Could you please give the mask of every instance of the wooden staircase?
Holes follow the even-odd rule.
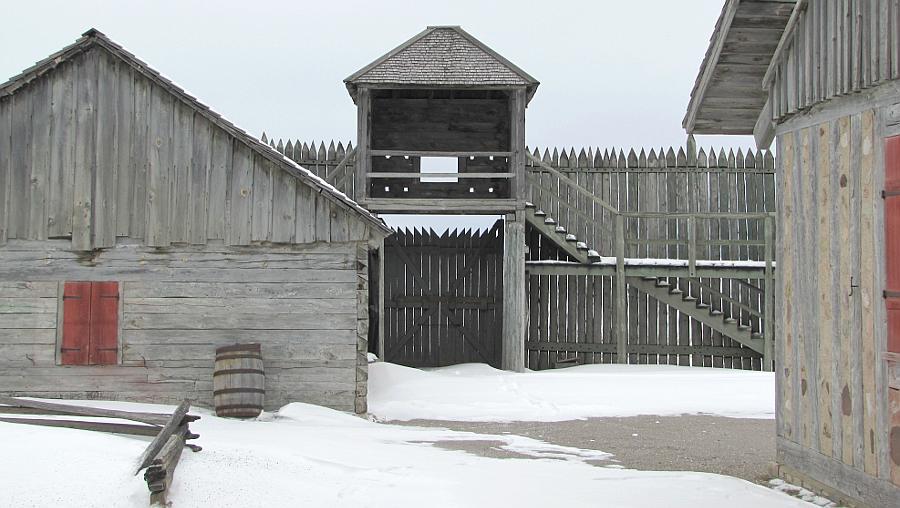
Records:
[[[602,258],[597,251],[589,248],[585,242],[580,240],[573,234],[569,232],[553,218],[548,216],[544,211],[537,209],[533,203],[527,202],[525,214],[528,223],[573,259],[582,263],[590,263],[598,261]]]
[[[750,321],[742,321],[717,309],[688,293],[669,283],[669,279],[662,277],[654,277],[628,276],[626,271],[625,281],[629,285],[663,303],[689,316],[716,331],[759,353],[764,354],[764,336],[753,329]],[[598,251],[591,248],[551,217],[528,201],[526,205],[525,217],[528,223],[575,261],[586,264],[596,263],[603,260]],[[747,308],[743,304],[700,282],[700,278],[691,278],[690,282],[698,287],[701,295],[704,291],[730,305]],[[758,313],[747,314],[761,317]]]

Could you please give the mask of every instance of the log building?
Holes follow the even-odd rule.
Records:
[[[776,333],[777,413],[777,460],[779,474],[853,505],[879,507],[900,506],[900,287],[900,27],[900,4],[889,0],[821,0],[777,1],[727,0],[693,91],[684,126],[690,134],[754,134],[760,148],[776,141],[778,157],[778,277]]]
[[[366,410],[368,302],[368,252],[390,232],[382,222],[332,186],[232,124],[94,29],[0,87],[0,391],[29,396],[139,400],[171,403],[189,397],[211,406],[215,348],[239,342],[260,342],[265,360],[267,409],[298,400],[362,413]]]

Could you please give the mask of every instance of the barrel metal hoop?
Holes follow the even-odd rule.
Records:
[[[243,359],[250,359],[263,360],[262,356],[258,354],[222,354],[216,356],[216,361],[224,360]]]
[[[232,405],[228,405],[218,406],[216,408],[216,412],[223,411],[239,409],[261,410],[263,406],[259,405],[237,404]]]
[[[264,371],[259,369],[229,369],[227,370],[223,370],[215,371],[213,374],[214,377],[222,375],[233,374],[255,374],[264,375]]]
[[[213,395],[219,395],[235,393],[255,393],[264,394],[266,389],[258,388],[226,388],[213,391]]]
[[[237,345],[227,346],[220,347],[216,349],[216,353],[239,352],[239,351],[248,352],[254,352],[258,353],[261,349],[260,344],[241,344]]]

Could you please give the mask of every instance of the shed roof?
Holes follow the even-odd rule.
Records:
[[[797,0],[726,0],[711,37],[709,46],[694,85],[683,124],[688,133],[705,134],[752,134],[757,120],[766,103],[767,93],[763,88],[762,82],[769,64],[775,52]]]
[[[355,73],[344,80],[349,92],[355,101],[358,84],[385,85],[488,87],[526,87],[529,101],[538,86],[538,81],[458,26],[430,26],[423,31]]]
[[[361,219],[373,225],[384,234],[393,233],[383,221],[327,182],[235,125],[188,93],[183,89],[96,29],[91,28],[72,44],[38,62],[18,75],[0,85],[0,98],[13,94],[33,81],[63,63],[95,46],[100,47],[125,62],[137,71],[169,92],[193,109],[249,147],[253,151],[274,163],[299,180],[329,198]]]

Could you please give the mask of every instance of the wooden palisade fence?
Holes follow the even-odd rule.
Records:
[[[748,369],[765,369],[764,356],[771,358],[773,294],[774,266],[775,159],[769,151],[698,149],[690,138],[686,147],[635,150],[563,149],[530,149],[526,162],[528,197],[540,219],[552,218],[555,229],[565,229],[564,237],[593,255],[592,262],[612,257],[610,273],[574,273],[570,268],[529,266],[529,323],[526,341],[528,367],[537,369],[577,363],[620,362],[715,366]],[[265,141],[278,150],[352,196],[353,151],[351,144]],[[529,261],[577,261],[548,239],[548,231],[529,227]],[[625,259],[643,259],[646,266],[663,264],[662,259],[683,260],[684,268],[675,276],[654,276],[667,270],[646,268],[642,274],[669,294],[648,292],[648,282],[627,276]],[[768,335],[765,347],[751,348],[723,332],[734,329],[760,343]],[[707,312],[725,322],[726,328],[710,326]],[[406,243],[432,236],[424,232],[405,236]],[[628,283],[617,289],[615,268]]]

